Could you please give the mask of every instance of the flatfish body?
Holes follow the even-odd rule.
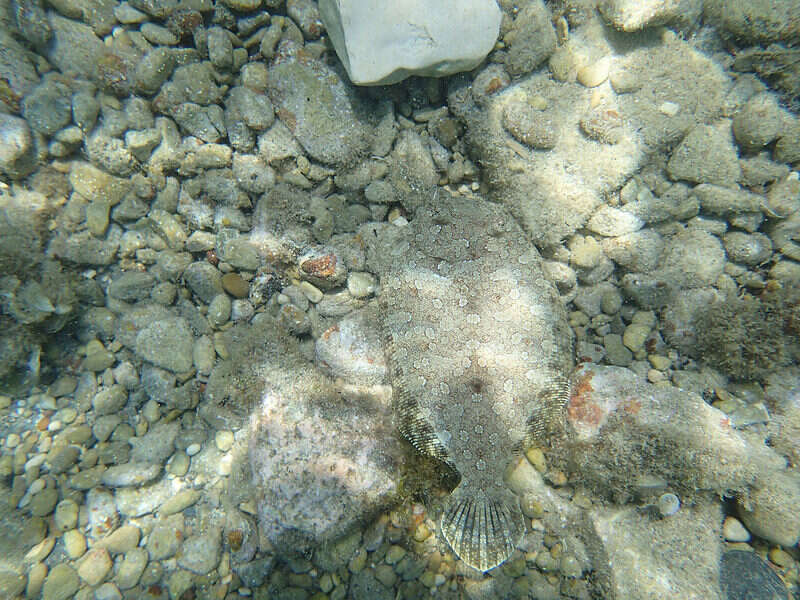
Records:
[[[540,256],[511,216],[502,207],[480,200],[441,196],[429,206],[419,209],[410,225],[402,259],[383,280],[380,298],[382,321],[399,428],[418,450],[452,464],[462,479],[446,502],[440,528],[455,553],[466,563],[484,572],[502,563],[513,552],[525,529],[517,498],[503,483],[503,472],[516,453],[560,420],[567,395],[566,379],[572,366],[572,339],[565,312],[553,285],[543,277]]]

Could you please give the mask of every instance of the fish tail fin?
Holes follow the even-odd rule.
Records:
[[[492,495],[483,490],[462,481],[448,498],[441,520],[441,528],[445,538],[458,557],[469,565],[483,572],[487,571],[503,563],[514,551],[524,532],[525,526],[518,502],[509,490],[498,490],[497,495]]]

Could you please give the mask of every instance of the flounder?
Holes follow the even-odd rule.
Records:
[[[526,530],[517,497],[504,485],[503,472],[517,452],[561,423],[568,393],[566,379],[572,367],[572,338],[565,311],[554,286],[544,277],[539,254],[509,213],[501,206],[481,200],[440,195],[431,205],[419,209],[408,227],[402,259],[383,280],[380,301],[383,332],[400,432],[420,451],[451,464],[462,478],[446,502],[441,519],[441,531],[455,553],[469,565],[484,572],[504,562],[512,553]]]

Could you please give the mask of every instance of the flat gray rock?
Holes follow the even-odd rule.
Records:
[[[375,2],[371,0],[320,0],[320,13],[334,47],[352,82],[358,85],[379,85],[395,83],[411,75],[442,76],[473,69],[481,62],[493,47],[498,35],[501,17],[501,11],[494,0],[461,0],[457,3],[434,0],[396,0],[392,2]]]
[[[190,370],[192,366],[193,337],[188,322],[182,318],[169,318],[152,323],[141,331],[137,336],[135,346],[136,353],[142,358],[156,365],[173,372],[185,372]]]

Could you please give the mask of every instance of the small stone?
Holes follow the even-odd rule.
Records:
[[[137,463],[124,463],[126,464],[111,466],[102,475],[101,480],[105,486],[114,487],[141,486],[152,481],[158,477],[161,471],[161,466],[157,464]]]
[[[234,436],[233,432],[229,431],[217,431],[215,435],[215,443],[218,449],[222,452],[226,452],[232,448],[234,441]]]
[[[177,451],[170,460],[167,465],[167,471],[172,475],[176,477],[183,477],[188,471],[190,464],[190,459],[188,454],[183,451]]]
[[[112,385],[111,387],[100,390],[92,400],[92,406],[97,416],[116,416],[126,404],[128,400],[128,392],[120,385]]]
[[[246,298],[249,293],[249,283],[236,273],[228,273],[221,277],[222,288],[228,293],[236,298]]]
[[[712,183],[732,187],[741,177],[738,154],[734,145],[732,132],[728,120],[714,125],[697,125],[687,134],[672,154],[667,166],[667,171],[673,179],[690,181],[696,183]]]
[[[606,350],[606,355],[608,363],[612,365],[622,366],[626,366],[630,365],[633,359],[631,351],[623,344],[622,336],[615,334],[606,334],[603,339],[603,344]]]
[[[389,549],[386,554],[385,560],[387,564],[391,564],[390,565],[398,563],[406,554],[406,550],[400,546],[396,545],[392,545]]]
[[[186,447],[186,452],[189,456],[193,456],[200,452],[201,448],[202,450],[202,445],[198,443],[193,443]]]
[[[181,542],[183,535],[183,519],[181,515],[177,514],[161,523],[155,526],[149,535],[146,546],[150,560],[163,560],[174,556],[181,546]]]
[[[543,451],[539,447],[531,447],[525,453],[527,458],[536,470],[540,473],[545,473],[547,470],[546,460]]]
[[[375,578],[387,587],[391,588],[397,581],[397,576],[389,565],[378,565],[375,569]]]
[[[781,567],[788,567],[794,563],[794,559],[789,553],[784,550],[780,548],[772,548],[769,553],[769,558],[771,562]]]
[[[118,572],[116,576],[116,581],[119,587],[124,590],[130,589],[136,586],[148,562],[148,555],[146,549],[137,547],[127,552],[121,564]]]
[[[13,178],[23,177],[33,171],[36,165],[33,137],[26,121],[18,117],[6,114],[0,114],[0,173],[4,173]]]
[[[626,347],[635,353],[642,351],[645,342],[651,331],[650,326],[633,323],[627,326],[623,334],[623,342]]]
[[[48,575],[45,581],[42,592],[42,600],[69,600],[78,591],[80,584],[80,579],[74,569],[66,564],[62,563],[55,566]]]
[[[621,293],[615,289],[604,292],[601,297],[601,308],[602,312],[608,315],[614,315],[618,313],[622,307],[623,299]]]
[[[369,2],[338,2],[323,0],[320,4],[319,11],[333,45],[352,82],[358,85],[374,85],[395,83],[411,75],[441,76],[475,68],[493,47],[497,38],[502,13],[496,3],[476,0],[463,0],[458,6],[437,2],[401,2],[393,6],[391,11],[378,10]],[[420,44],[420,30],[425,32],[425,43]]]
[[[33,563],[40,562],[46,559],[52,551],[56,541],[54,537],[47,537],[35,544],[26,554],[24,558],[26,563]]]
[[[106,349],[101,342],[94,340],[87,345],[86,356],[82,364],[83,368],[89,371],[98,372],[103,371],[111,366],[115,363],[116,359],[113,353]]]
[[[606,205],[602,205],[592,216],[586,226],[587,229],[593,232],[606,237],[617,237],[640,230],[645,224],[640,218],[629,212]]]
[[[70,499],[63,499],[56,507],[54,519],[54,524],[57,530],[63,532],[74,528],[77,524],[79,508],[76,502]]]
[[[737,142],[746,151],[755,151],[759,150],[777,138],[782,128],[782,118],[779,106],[774,95],[768,92],[763,92],[751,97],[733,119],[733,132]]]
[[[660,496],[657,503],[657,507],[660,514],[664,517],[673,516],[680,508],[680,501],[676,494],[670,493],[665,493]]]
[[[173,453],[176,441],[181,429],[179,421],[156,423],[143,437],[132,437],[127,442],[133,446],[131,454],[131,462],[136,463],[159,465],[164,463]]]
[[[749,532],[739,520],[731,516],[727,516],[723,522],[723,529],[722,529],[724,540],[731,542],[747,542],[750,540],[751,536]]]
[[[578,69],[577,76],[578,82],[585,86],[590,88],[599,86],[608,79],[611,62],[611,59],[608,55],[598,60],[582,67]]]
[[[119,521],[114,496],[108,491],[101,488],[94,488],[88,492],[86,500],[86,506],[88,510],[89,518],[89,535],[95,539],[103,537],[115,529]]]
[[[353,271],[353,272],[348,273],[347,282],[347,287],[350,294],[356,298],[364,298],[374,294],[376,287],[375,277],[371,273]]]
[[[95,590],[94,595],[94,600],[122,600],[123,597],[118,587],[114,583],[108,582],[102,585]]]
[[[80,558],[86,551],[86,540],[83,534],[79,531],[75,529],[71,529],[63,534],[62,539],[64,545],[64,549],[69,558],[73,560]]]
[[[179,492],[162,505],[160,511],[162,515],[169,515],[179,513],[196,503],[200,497],[200,492],[192,489],[184,489]]]
[[[728,257],[731,261],[749,266],[754,266],[759,265],[767,261],[772,256],[772,243],[769,237],[760,232],[748,233],[733,231],[723,235],[723,243]]]
[[[94,587],[100,584],[105,578],[111,569],[113,564],[107,551],[102,548],[93,548],[86,553],[78,568],[78,575],[89,585]]]
[[[178,559],[179,566],[192,572],[200,575],[204,575],[216,567],[219,562],[221,547],[221,532],[218,530],[211,530],[186,539],[183,545],[183,551],[181,555]]]
[[[104,538],[95,542],[93,547],[98,548],[105,548],[109,553],[113,555],[126,553],[137,547],[141,537],[141,530],[137,526],[128,524],[118,528]]]
[[[352,557],[348,564],[348,568],[350,572],[355,574],[361,572],[364,568],[366,564],[367,555],[366,551],[362,548]]]
[[[432,533],[430,529],[426,523],[422,522],[415,528],[413,536],[415,541],[419,542],[423,542],[429,538]]]
[[[141,358],[165,369],[178,373],[189,371],[192,367],[192,354],[193,336],[188,323],[184,318],[176,317],[166,319],[152,323],[140,331],[136,338],[135,347],[136,352]]]
[[[29,505],[29,509],[32,515],[43,517],[50,515],[53,511],[58,501],[58,491],[54,488],[46,488],[33,496]]]

